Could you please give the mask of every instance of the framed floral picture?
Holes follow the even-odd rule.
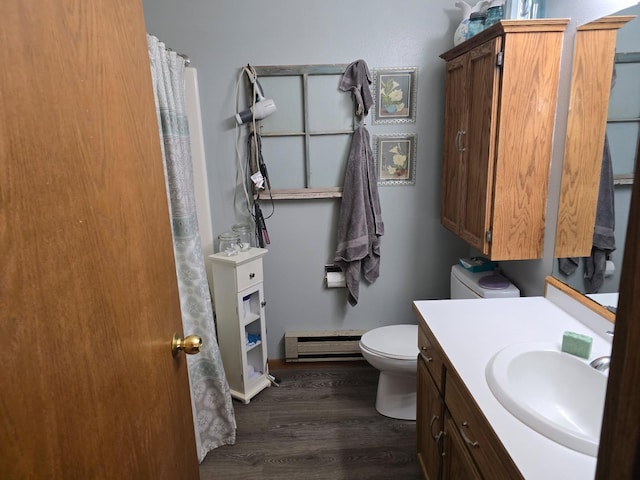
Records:
[[[373,149],[379,185],[415,185],[416,155],[416,134],[392,134],[390,135],[373,135]]]
[[[373,75],[374,94],[375,102],[372,116],[374,124],[395,123],[415,123],[416,114],[417,67],[412,67],[385,68],[375,69]]]

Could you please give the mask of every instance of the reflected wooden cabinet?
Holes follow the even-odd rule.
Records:
[[[611,85],[616,45],[617,31],[635,17],[631,16],[608,16],[577,28],[574,45],[570,99],[565,146],[554,256],[558,258],[575,257],[587,257],[591,255],[606,129]]]
[[[486,478],[495,479],[522,479],[522,476],[509,455],[453,368],[446,363],[444,354],[424,322],[419,321],[418,345],[420,353],[418,359],[418,380],[416,425],[418,458],[425,480],[470,480]]]
[[[495,260],[532,259],[542,258],[548,180],[556,106],[562,38],[568,19],[543,19],[527,21],[502,21],[441,55],[446,62],[446,75],[441,224],[488,257]]]

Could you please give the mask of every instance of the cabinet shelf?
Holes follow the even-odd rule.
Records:
[[[254,322],[255,321],[260,319],[260,315],[256,313],[250,312],[249,313],[245,313],[243,320],[243,325],[246,326]]]
[[[246,351],[248,352],[261,345],[262,343],[262,341],[259,341],[254,344],[250,345],[249,344],[245,344],[246,346]]]

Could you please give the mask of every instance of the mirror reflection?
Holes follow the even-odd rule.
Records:
[[[640,20],[636,18],[628,23],[617,32],[614,72],[610,94],[605,144],[603,152],[596,212],[596,218],[591,256],[581,257],[560,258],[554,263],[553,276],[614,311],[617,304],[617,296],[629,211],[631,189],[640,133],[640,85],[637,80],[640,76]],[[614,14],[619,15],[640,15],[640,4]]]

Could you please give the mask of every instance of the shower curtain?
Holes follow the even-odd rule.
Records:
[[[147,35],[155,100],[158,117],[172,227],[174,250],[184,333],[202,336],[204,349],[197,355],[187,356],[187,361],[198,456],[201,463],[208,451],[222,445],[235,443],[236,425],[232,402],[217,343],[211,300],[196,215],[194,186],[189,134],[185,103],[184,71],[185,67],[184,60],[153,36]]]

